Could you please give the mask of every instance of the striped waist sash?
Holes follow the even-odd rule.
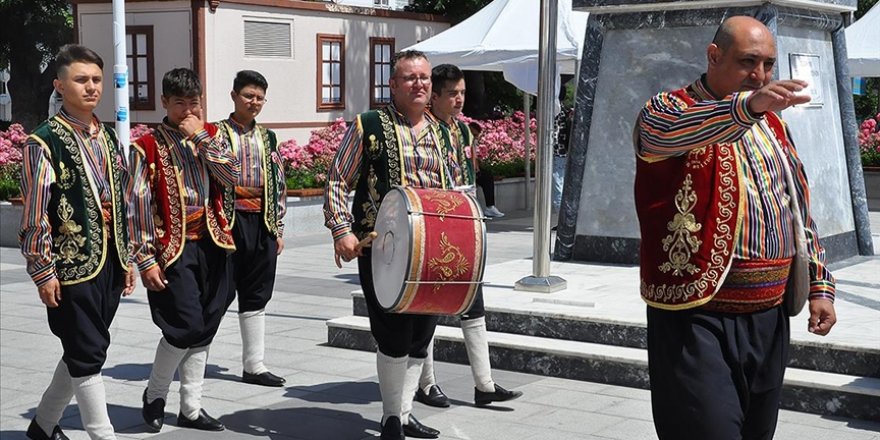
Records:
[[[264,189],[261,187],[251,187],[235,186],[235,210],[247,212],[260,212],[263,208],[263,201]]]
[[[723,284],[711,301],[701,307],[711,311],[730,313],[749,313],[769,309],[782,303],[792,261],[792,258],[772,260],[743,260],[735,259]]]

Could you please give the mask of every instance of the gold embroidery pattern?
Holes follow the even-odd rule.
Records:
[[[118,142],[107,142],[108,136],[107,131],[103,132],[104,141],[110,156],[109,171],[111,174],[110,178],[113,183],[112,203],[114,227],[114,238],[120,261],[125,267],[130,258],[130,245],[129,232],[127,228],[127,216],[128,212],[127,205],[124,193],[125,184],[122,178],[128,172],[121,159]]]
[[[695,149],[690,151],[687,156],[687,161],[685,166],[692,169],[698,169],[703,168],[710,164],[714,156],[714,149],[712,148],[702,147],[704,148]]]
[[[58,243],[57,243],[60,260],[68,264],[73,264],[77,261],[85,261],[88,257],[81,253],[81,248],[86,244],[86,238],[80,234],[83,228],[73,220],[73,216],[74,210],[68,201],[66,195],[62,193],[57,211],[60,221]]]
[[[63,161],[58,164],[61,170],[58,185],[61,190],[69,190],[74,186],[76,179],[74,175],[66,165]]]
[[[95,273],[100,267],[103,257],[103,243],[104,239],[103,218],[97,197],[92,191],[92,187],[85,178],[86,174],[85,165],[80,154],[80,149],[77,143],[63,125],[53,118],[49,123],[50,128],[63,142],[69,153],[78,174],[83,184],[81,185],[86,211],[86,238],[78,234],[82,231],[83,225],[76,225],[80,230],[66,229],[73,234],[82,237],[82,242],[77,238],[75,247],[69,245],[65,248],[68,259],[62,258],[65,263],[72,263],[69,252],[75,249],[80,253],[85,245],[87,253],[76,258],[84,264],[71,267],[55,267],[60,281],[70,281],[82,279]],[[72,220],[74,212],[71,204],[63,197],[70,210],[68,219]],[[65,237],[60,227],[59,232]],[[61,243],[59,243],[59,256]]]
[[[368,138],[369,142],[369,146],[368,146],[370,154],[373,156],[377,155],[379,151],[379,147],[376,136],[374,134],[370,134]]]
[[[178,185],[177,175],[171,159],[169,150],[172,146],[165,144],[166,136],[155,136],[157,154],[167,190],[168,198],[170,225],[163,225],[165,230],[160,234],[170,233],[168,245],[163,247],[161,255],[161,264],[163,268],[167,267],[176,257],[180,248],[183,246],[184,234],[183,220],[184,222],[183,207],[181,206],[181,190]],[[161,127],[156,131],[162,131]],[[156,228],[159,229],[158,223]]]
[[[276,153],[273,148],[268,130],[261,126],[258,127],[259,135],[263,142],[262,160],[264,173],[264,220],[268,230],[271,234],[277,237],[278,233],[278,225],[283,219],[279,218],[278,199],[278,185],[275,179],[275,174],[283,172],[274,161],[270,160],[271,156]],[[231,219],[234,212],[234,207],[232,211],[227,211],[227,217]],[[225,201],[234,204],[232,197],[227,197]],[[271,173],[274,169],[275,173]]]
[[[462,198],[448,192],[438,192],[434,192],[425,194],[424,199],[436,204],[436,211],[439,215],[439,219],[441,222],[445,220],[445,216],[460,206],[463,202]]]
[[[671,271],[674,276],[684,276],[685,271],[692,275],[700,269],[690,262],[692,255],[697,253],[702,242],[696,234],[703,226],[697,222],[692,212],[698,196],[692,189],[692,178],[689,173],[685,179],[675,198],[675,204],[678,211],[672,221],[668,222],[667,229],[673,233],[665,237],[662,241],[664,251],[668,252],[669,260],[658,267],[664,273]]]
[[[736,158],[731,145],[715,145],[715,152],[718,156],[719,178],[719,192],[718,210],[719,216],[715,220],[718,226],[712,237],[713,247],[709,256],[709,261],[705,271],[695,280],[686,284],[660,285],[646,283],[642,281],[640,285],[642,294],[647,300],[666,303],[680,303],[685,302],[693,296],[700,298],[713,293],[725,270],[732,251],[733,236],[735,232],[731,227],[731,222],[736,227],[736,217],[738,210],[738,178]]]
[[[456,280],[470,269],[470,265],[458,246],[451,244],[445,232],[441,232],[440,241],[440,246],[442,257],[438,258],[437,257],[431,258],[428,262],[428,268],[439,280],[444,281]],[[433,289],[435,293],[442,287],[442,284],[434,284]]]
[[[400,177],[402,164],[400,162],[399,153],[399,149],[393,123],[389,114],[390,110],[386,109],[378,110],[378,114],[385,137],[385,144],[387,152],[389,187],[402,184]]]
[[[378,211],[377,207],[381,198],[377,190],[378,178],[372,165],[370,165],[367,181],[368,195],[369,199],[361,205],[364,213],[364,217],[361,221],[361,224],[365,226],[368,231],[374,229]]]

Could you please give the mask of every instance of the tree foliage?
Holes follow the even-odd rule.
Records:
[[[19,122],[29,131],[47,116],[49,98],[52,91],[52,80],[54,76],[52,57],[62,45],[71,42],[73,38],[70,5],[67,0],[0,0],[0,68],[8,68],[10,72],[9,91],[12,98],[12,119]]]

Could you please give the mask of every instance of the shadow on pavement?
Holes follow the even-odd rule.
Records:
[[[218,418],[226,425],[228,431],[254,436],[258,436],[281,440],[292,438],[307,440],[358,440],[377,434],[380,427],[376,421],[364,419],[361,415],[356,413],[323,408],[306,407],[304,408],[283,408],[273,409],[267,408],[241,411]]]
[[[367,382],[332,382],[307,386],[292,386],[287,388],[285,396],[315,403],[348,403],[361,404],[371,402],[377,402],[381,400],[378,383],[373,381]]]

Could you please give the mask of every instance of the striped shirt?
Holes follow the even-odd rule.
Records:
[[[418,132],[410,121],[391,104],[390,111],[400,149],[403,151],[402,172],[402,185],[419,188],[449,188],[462,184],[462,171],[457,162],[456,155],[450,147],[442,152],[438,122],[428,111],[424,112],[424,125]],[[353,219],[347,204],[347,196],[357,183],[364,158],[363,132],[358,123],[352,123],[346,132],[328,171],[324,209],[325,225],[331,229],[334,240],[350,233]]]
[[[227,142],[220,136],[210,137],[204,129],[187,138],[184,134],[169,124],[167,118],[150,136],[156,137],[160,144],[172,144],[170,155],[182,186],[184,209],[199,208],[204,209],[208,203],[210,178],[215,179],[221,186],[233,186],[237,182],[240,171],[239,161],[233,155]],[[138,146],[130,149],[130,166],[132,170],[132,176],[130,230],[135,262],[142,272],[156,265],[157,243],[152,207],[152,194],[150,186],[150,174],[143,153]]]
[[[789,258],[795,256],[795,235],[784,166],[786,159],[791,167],[808,243],[807,248],[810,254],[810,296],[832,299],[835,291],[835,279],[825,265],[825,252],[818,240],[816,225],[809,213],[809,188],[804,168],[794,149],[788,149],[788,157],[780,157],[775,146],[775,134],[763,120],[763,116],[753,115],[748,109],[748,102],[751,92],[739,92],[720,100],[715,99],[702,78],[688,88],[698,102],[691,106],[669,93],[661,93],[653,97],[642,111],[638,124],[640,135],[639,154],[648,160],[684,155],[691,150],[722,142],[733,143],[739,156],[745,200],[740,234],[737,238],[733,257],[741,260]],[[788,143],[794,147],[794,143],[787,131]]]
[[[259,131],[254,129],[257,127],[255,120],[249,128],[237,122],[231,114],[227,121],[237,137],[233,142],[233,149],[240,163],[241,173],[235,186],[249,188],[258,188],[262,189],[265,183],[262,166],[263,155],[270,146],[263,145],[262,140],[257,138]],[[285,177],[283,173],[283,169],[279,164],[280,176],[275,176],[277,183],[278,193],[275,198],[278,208],[278,224],[279,238],[283,235],[284,224],[283,219],[286,212],[286,194],[287,190]],[[237,204],[236,209],[240,209]]]
[[[24,148],[21,175],[21,190],[24,201],[24,205],[19,234],[21,242],[22,253],[27,261],[27,270],[36,285],[40,286],[56,278],[50,222],[47,210],[51,195],[51,185],[55,182],[56,177],[49,154],[38,142],[29,139]],[[109,150],[103,144],[110,141],[103,136],[100,121],[94,116],[89,123],[78,120],[63,109],[54,117],[68,129],[84,157],[85,170],[89,174],[102,203],[108,203],[112,201],[110,178],[108,171]],[[123,181],[129,178],[124,174]],[[113,160],[122,160],[121,156]]]

